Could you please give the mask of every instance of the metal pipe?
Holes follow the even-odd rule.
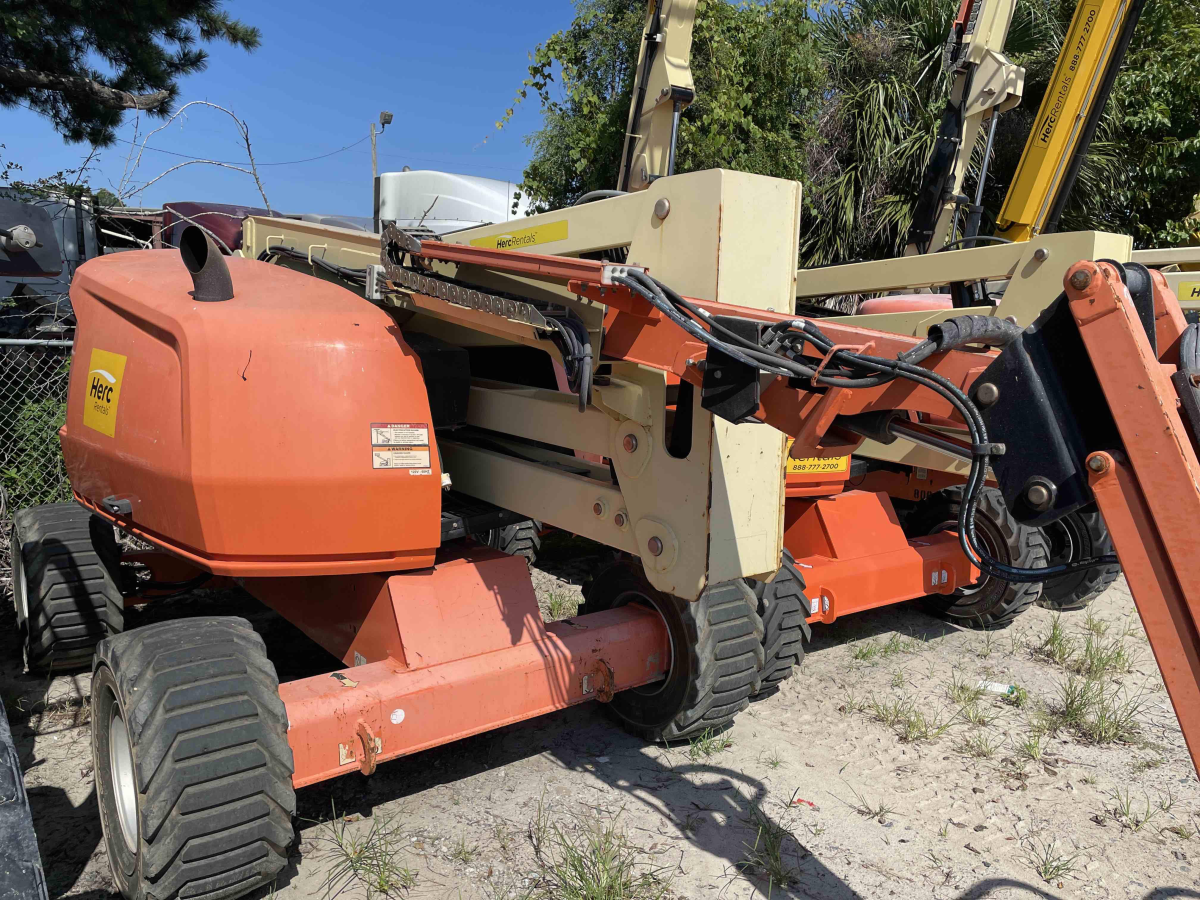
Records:
[[[377,163],[377,146],[375,124],[373,121],[370,125],[371,159],[372,157],[372,176],[373,180],[378,178]]]
[[[28,346],[51,347],[72,347],[74,342],[67,340],[50,340],[28,339],[9,339],[0,339],[0,346]]]
[[[101,228],[97,230],[104,234],[141,245],[145,249],[152,249],[151,243],[137,238],[131,235],[122,234],[108,229]]]
[[[999,113],[994,110],[990,117],[990,123],[973,205],[969,213],[963,237],[969,240],[964,247],[975,247],[974,239],[979,233],[982,214],[982,201],[986,184],[996,129],[998,123]]]
[[[356,686],[350,691],[328,673],[285,683],[278,689],[287,711],[288,741],[294,754],[293,786],[305,786],[358,769],[366,771],[381,762],[591,700],[609,701],[615,692],[663,680],[671,672],[671,640],[666,623],[658,613],[635,603],[574,618],[568,623],[538,624],[536,637],[475,655],[411,669],[391,657],[344,670]],[[373,753],[366,757],[362,734],[379,740]]]
[[[206,232],[197,226],[189,225],[184,229],[179,242],[181,257],[192,278],[194,289],[192,296],[197,302],[220,302],[232,299],[234,294],[230,272],[224,258]]]
[[[677,99],[674,103],[674,107],[672,128],[669,151],[667,170],[667,176],[673,175],[675,171],[678,131],[680,123],[683,103]]]
[[[888,425],[888,431],[895,436],[911,442],[946,454],[963,461],[970,462],[973,458],[970,448],[965,443],[937,433],[909,421],[894,419]]]

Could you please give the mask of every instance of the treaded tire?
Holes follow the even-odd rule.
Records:
[[[529,564],[533,565],[540,550],[540,539],[541,523],[534,520],[525,520],[506,526],[490,530],[484,534],[475,537],[483,543],[506,554],[524,557]]]
[[[1112,540],[1099,512],[1094,509],[1090,511],[1076,511],[1043,528],[1050,550],[1050,566],[1114,553]],[[1050,579],[1045,582],[1037,605],[1059,611],[1081,610],[1113,584],[1121,570],[1119,565],[1100,566]]]
[[[927,611],[961,626],[984,629],[1005,628],[1037,600],[1042,590],[1041,583],[1016,583],[985,576],[973,585],[948,595],[933,594],[921,599]],[[985,487],[980,492],[976,517],[976,534],[995,559],[1004,564],[1021,568],[1046,568],[1049,558],[1049,548],[1042,530],[1021,524],[1009,513],[999,490]],[[910,534],[925,535],[950,528],[957,531],[957,519],[961,506],[963,486],[958,485],[946,489],[921,502],[909,519]]]
[[[60,671],[90,666],[95,645],[106,636],[118,634],[123,630],[123,598],[118,587],[120,552],[113,534],[112,526],[80,505],[72,502],[33,507],[15,513],[12,537],[13,591],[27,672]]]
[[[3,875],[0,885],[0,900],[47,900],[48,892],[19,758],[2,701],[0,701],[0,871]]]
[[[603,572],[585,587],[585,602],[580,609],[581,615],[636,602],[657,609],[666,621],[672,645],[672,666],[665,681],[616,693],[609,706],[630,731],[652,741],[675,741],[727,727],[736,715],[747,707],[763,665],[763,623],[757,611],[757,599],[744,580],[727,582],[706,588],[698,600],[689,602],[653,589],[638,563],[621,562]]]
[[[118,889],[130,900],[173,900],[178,897],[231,900],[270,882],[285,865],[294,833],[295,794],[292,786],[293,756],[286,737],[287,720],[274,667],[268,659],[262,641],[245,620],[233,617],[208,617],[157,623],[102,641],[97,648],[92,689],[93,756],[98,801],[109,860]],[[122,751],[129,761],[121,768]]]
[[[763,638],[764,662],[752,696],[758,700],[776,692],[781,682],[790,677],[794,669],[802,664],[804,656],[804,641],[811,640],[811,629],[807,619],[811,612],[811,604],[805,593],[805,582],[790,552],[785,549],[782,556],[781,567],[769,583],[753,582],[754,592],[758,599],[757,611],[762,620],[764,631]]]

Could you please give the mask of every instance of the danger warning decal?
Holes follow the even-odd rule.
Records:
[[[91,352],[86,383],[87,390],[84,402],[83,425],[110,437],[114,436],[124,370],[128,358],[123,355],[94,348]]]
[[[372,467],[376,469],[396,469],[408,471],[412,475],[432,475],[429,427],[426,423],[372,423],[370,427],[371,437]]]

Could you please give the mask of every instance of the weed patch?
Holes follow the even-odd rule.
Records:
[[[667,868],[650,864],[645,852],[631,844],[624,830],[619,827],[616,817],[606,822],[575,819],[565,824],[551,823],[545,818],[544,807],[539,803],[538,816],[530,827],[531,836],[539,833],[540,839],[535,841],[535,854],[540,867],[541,881],[532,896],[542,900],[661,900],[670,894]]]
[[[1035,652],[1039,655],[1059,665],[1065,666],[1075,653],[1078,641],[1067,635],[1065,627],[1062,623],[1061,615],[1056,614],[1052,621],[1050,630]]]
[[[1160,795],[1156,801],[1152,802],[1148,795],[1143,795],[1141,804],[1134,800],[1127,787],[1123,792],[1118,788],[1108,793],[1110,803],[1103,812],[1123,827],[1135,833],[1140,831],[1159,814],[1167,812],[1174,806],[1174,799],[1169,789],[1165,798]]]
[[[1059,850],[1056,839],[1045,840],[1037,837],[1030,837],[1025,843],[1025,860],[1046,883],[1051,883],[1072,875],[1080,853],[1066,854]]]
[[[968,756],[984,759],[993,757],[1002,743],[998,740],[993,740],[980,731],[969,735],[965,738],[960,749]]]
[[[751,804],[746,823],[755,831],[753,843],[746,843],[743,858],[738,864],[739,871],[752,874],[768,882],[767,897],[772,896],[774,888],[788,886],[797,880],[798,872],[790,860],[799,859],[801,852],[792,832],[765,813],[759,804]]]
[[[711,729],[705,729],[702,733],[691,739],[689,743],[689,756],[693,761],[703,758],[708,758],[733,747],[733,741],[724,735],[716,733]]]
[[[334,896],[353,888],[360,888],[368,899],[404,897],[417,883],[417,874],[398,862],[407,847],[392,822],[373,819],[367,831],[351,827],[344,816],[339,817],[334,809],[334,818],[323,825],[318,840],[320,845],[319,856],[329,865],[326,877],[321,886],[327,896]]]

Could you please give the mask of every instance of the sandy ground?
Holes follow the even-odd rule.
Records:
[[[298,791],[298,842],[273,892],[279,898],[325,896],[337,861],[329,819],[340,816],[344,841],[385,834],[391,857],[415,885],[393,896],[515,899],[547,888],[563,840],[578,847],[598,831],[612,828],[635,870],[658,880],[674,897],[775,898],[1200,897],[1200,788],[1128,591],[1121,580],[1085,613],[1065,614],[1059,624],[1074,643],[1073,659],[1061,664],[1037,652],[1055,623],[1052,613],[1034,608],[1007,631],[986,635],[949,627],[911,604],[865,613],[816,629],[802,670],[776,695],[754,703],[715,746],[650,747],[621,730],[598,704],[587,705],[385,764],[369,779],[357,774]],[[39,680],[19,675],[10,601],[0,614],[0,689],[11,712],[52,897],[113,897],[93,788],[86,675]],[[1107,683],[1121,702],[1134,701],[1138,733],[1132,740],[1098,745],[1065,728],[1042,737],[1039,761],[1020,750],[1060,704],[1061,689],[1082,654],[1086,629],[1102,630],[1104,647],[1124,646],[1133,663]],[[336,667],[284,621],[239,592],[208,592],[132,611],[129,624],[199,614],[244,614],[262,634],[284,680]],[[598,561],[588,547],[552,546],[535,579],[545,610],[565,615],[584,573]],[[983,680],[1021,685],[1029,699],[1022,709],[989,695],[963,705],[953,686]],[[778,843],[780,884],[755,865]],[[351,884],[342,897],[367,897],[362,884]],[[921,736],[921,714],[942,734]]]

